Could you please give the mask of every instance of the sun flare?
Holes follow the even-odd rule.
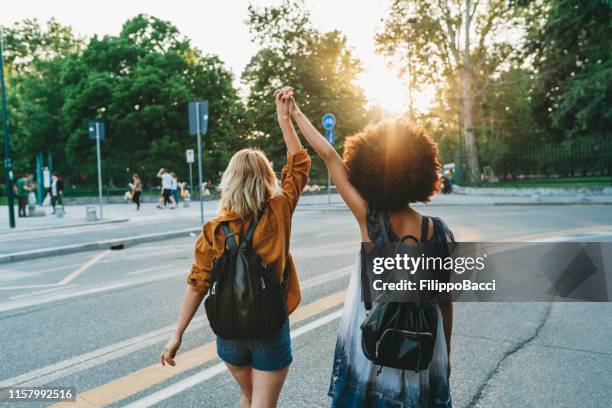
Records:
[[[387,66],[384,62],[380,61],[380,63],[370,65],[360,77],[358,81],[363,88],[368,98],[372,103],[377,104],[384,110],[393,114],[401,114],[409,111],[410,92],[405,80],[399,79],[394,71]],[[412,96],[415,112],[420,113],[424,113],[428,112],[435,99],[435,90],[431,87],[425,87],[423,90],[414,90]]]

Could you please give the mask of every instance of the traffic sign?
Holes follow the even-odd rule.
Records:
[[[187,150],[186,151],[186,159],[187,163],[194,163],[194,151],[193,149],[189,149]]]
[[[328,113],[324,115],[322,120],[322,124],[325,129],[331,129],[335,126],[336,122],[336,119],[334,115],[330,113]]]
[[[103,122],[98,122],[90,121],[88,125],[88,127],[89,139],[94,140],[98,139],[97,138],[96,132],[99,132],[99,136],[100,140],[104,140],[105,136],[105,127]]]
[[[199,115],[199,129],[200,133],[205,134],[207,133],[208,119],[208,100],[202,100],[204,101],[189,102],[188,106],[189,126],[189,135],[196,136],[198,132],[198,122],[197,118]]]
[[[334,144],[335,138],[335,133],[333,129],[326,129],[326,138],[327,140],[330,144]]]

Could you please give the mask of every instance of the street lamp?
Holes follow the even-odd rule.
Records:
[[[9,219],[10,228],[15,228],[14,204],[13,189],[13,175],[11,153],[9,137],[8,114],[6,99],[6,93],[4,77],[3,50],[2,32],[0,27],[0,81],[2,105],[3,131],[4,141],[4,163],[7,183],[6,188],[8,201]]]

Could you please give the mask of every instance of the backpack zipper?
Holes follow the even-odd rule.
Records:
[[[428,332],[420,332],[405,330],[394,329],[390,328],[391,329],[386,329],[377,341],[376,343],[375,352],[375,357],[378,358],[379,356],[379,348],[380,344],[384,338],[389,332],[393,331],[409,336],[414,337],[418,337],[422,335],[425,336],[429,336],[433,337],[433,334]]]
[[[216,281],[215,281],[212,286],[211,293],[213,295],[215,294],[215,290],[217,283]]]
[[[265,282],[263,278],[264,277],[260,277],[262,289],[265,290],[266,287]]]

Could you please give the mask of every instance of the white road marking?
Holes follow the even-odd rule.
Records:
[[[143,273],[150,272],[158,270],[161,270],[165,268],[175,267],[178,265],[172,264],[164,264],[166,265],[161,265],[153,267],[146,268],[138,270],[132,271],[127,274],[128,276],[141,274]]]
[[[110,250],[105,250],[95,256],[58,282],[54,283],[44,284],[18,285],[10,286],[6,286],[0,287],[0,291],[11,290],[26,289],[35,288],[56,287],[65,285],[75,279],[80,275],[91,267],[101,259],[110,253]]]
[[[9,299],[21,299],[30,297],[34,296],[38,296],[43,294],[47,294],[53,292],[59,291],[78,286],[78,284],[69,284],[69,285],[47,289],[42,290],[33,292],[29,292],[25,294],[17,295],[9,297]]]
[[[105,250],[94,257],[80,267],[64,278],[57,285],[64,285],[70,282],[75,279],[80,275],[91,267],[97,262],[111,252],[111,250]]]
[[[323,274],[314,277],[304,281],[300,285],[301,289],[306,289],[325,283],[329,282],[334,280],[348,275],[355,269],[355,265],[352,265],[342,268]]]
[[[79,372],[105,363],[167,340],[168,336],[176,326],[173,324],[145,334],[115,343],[50,365],[24,373],[15,377],[0,381],[0,387],[27,386],[41,386]],[[355,267],[351,265],[305,280],[300,284],[303,290],[344,277],[350,273]],[[194,330],[208,326],[208,322],[202,313],[194,318],[188,327],[188,331]],[[313,322],[299,328],[292,332],[292,336],[300,333]],[[136,284],[144,282],[140,280]]]
[[[226,371],[227,369],[225,363],[220,363],[208,368],[197,374],[196,374],[149,395],[141,399],[124,406],[124,408],[146,408],[165,400],[177,394],[214,377]],[[319,318],[292,331],[291,338],[294,339],[300,336],[316,329],[338,318],[342,315],[342,308]]]
[[[40,298],[34,299],[25,299],[20,301],[0,303],[0,313],[23,308],[52,302],[62,300],[79,297],[102,292],[134,286],[166,279],[181,275],[186,275],[187,272],[183,271],[176,271],[174,272],[157,275],[145,278],[140,277],[139,279],[100,286],[89,289],[76,292],[72,292],[63,294],[54,294]]]
[[[28,387],[41,386],[79,372],[105,363],[111,361],[153,345],[167,340],[169,336],[176,326],[173,324],[130,339],[125,340],[78,356],[73,357],[45,367],[40,368],[0,382],[0,387],[10,387],[17,386]],[[194,318],[188,327],[187,332],[208,326],[208,321],[201,315]]]

